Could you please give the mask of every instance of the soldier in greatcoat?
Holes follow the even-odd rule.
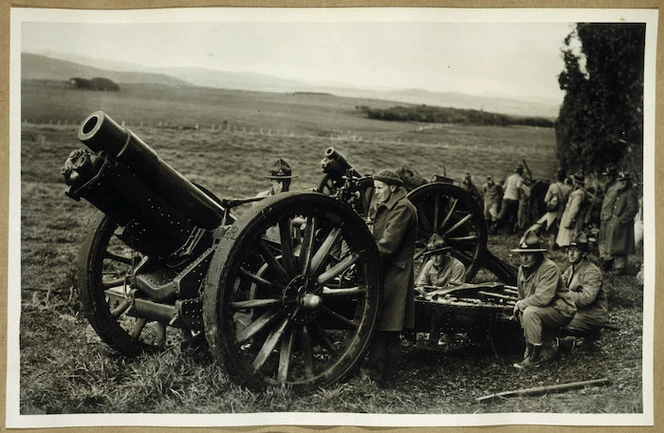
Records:
[[[571,241],[584,227],[586,219],[586,213],[590,204],[590,198],[585,189],[585,177],[582,172],[578,172],[573,175],[573,190],[570,194],[564,206],[564,211],[560,221],[560,225],[556,239],[556,244],[560,246],[568,245]]]
[[[629,172],[620,172],[618,178],[618,185],[616,192],[615,200],[611,209],[611,216],[607,223],[606,232],[606,249],[614,261],[612,273],[618,275],[626,275],[626,264],[628,255],[635,253],[634,219],[639,209],[638,196],[631,183],[631,176]]]
[[[605,170],[601,174],[607,178],[604,188],[604,196],[601,207],[600,216],[599,248],[600,258],[604,270],[610,270],[613,265],[613,259],[610,254],[607,247],[608,240],[607,235],[607,228],[612,214],[612,210],[615,202],[618,184],[617,179],[618,175],[618,171],[615,166],[611,165]]]
[[[555,331],[569,323],[575,314],[576,308],[568,289],[563,283],[560,270],[554,261],[544,256],[548,248],[543,248],[537,235],[532,230],[528,230],[521,239],[518,248],[510,250],[520,254],[521,262],[517,275],[518,300],[514,306],[513,315],[520,323],[527,346],[524,358],[521,362],[515,363],[514,367],[521,369],[528,369],[537,366],[548,358],[543,349],[553,348],[548,354],[552,353],[555,342],[554,337]]]
[[[374,175],[375,215],[373,219],[373,234],[381,259],[382,307],[370,356],[370,376],[381,386],[387,385],[396,374],[396,365],[400,356],[400,334],[405,328],[410,329],[414,328],[414,271],[413,256],[417,230],[417,217],[416,208],[406,197],[406,191],[402,186],[402,181],[395,170],[385,169]]]

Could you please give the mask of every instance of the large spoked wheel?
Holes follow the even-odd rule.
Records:
[[[231,376],[253,389],[282,384],[300,391],[306,391],[329,385],[348,376],[359,363],[367,348],[377,318],[379,299],[378,270],[378,253],[372,236],[362,219],[345,204],[319,193],[285,193],[265,200],[247,212],[223,235],[210,266],[203,299],[205,333],[213,354]]]
[[[153,321],[137,316],[131,307],[132,290],[128,287],[127,277],[132,269],[143,257],[124,243],[115,235],[119,225],[110,217],[104,216],[94,231],[87,236],[81,247],[79,258],[78,282],[82,303],[89,322],[101,339],[115,350],[127,356],[135,356],[146,351],[158,350],[164,346],[167,336],[167,324]]]
[[[463,262],[466,268],[465,280],[470,283],[482,265],[487,248],[487,229],[483,213],[478,204],[470,195],[460,188],[452,184],[440,183],[430,183],[421,186],[410,192],[407,196],[416,207],[418,212],[418,225],[417,250],[422,250],[433,233],[437,233],[452,247],[451,254]]]

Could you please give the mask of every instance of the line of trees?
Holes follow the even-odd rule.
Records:
[[[569,170],[583,169],[589,172],[601,171],[609,162],[628,169],[640,179],[643,163],[643,94],[645,37],[646,25],[641,23],[579,23],[566,39],[563,51],[565,69],[559,76],[560,87],[565,93],[556,128],[557,153],[561,166]]]
[[[78,77],[70,78],[69,82],[72,88],[76,89],[89,90],[114,91],[120,91],[120,86],[109,78],[100,77],[96,77],[91,79],[82,78]]]
[[[536,117],[522,117],[486,112],[482,110],[460,109],[445,107],[441,107],[422,105],[417,106],[397,106],[384,109],[376,109],[368,107],[363,107],[369,118],[373,119],[393,121],[413,121],[431,123],[465,124],[484,125],[496,125],[500,126],[521,125],[541,127],[554,127],[554,121],[551,119]]]

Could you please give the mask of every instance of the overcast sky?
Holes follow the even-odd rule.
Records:
[[[180,11],[104,12],[56,11],[25,19],[21,28],[21,51],[37,53],[65,53],[156,67],[191,66],[233,71],[246,71],[306,80],[322,84],[336,84],[380,88],[419,88],[432,91],[458,91],[467,93],[562,99],[556,76],[564,69],[561,54],[564,39],[570,32],[575,14],[542,12],[538,14],[500,13],[468,14],[458,10],[383,9],[296,11],[258,9],[253,10],[195,9]]]

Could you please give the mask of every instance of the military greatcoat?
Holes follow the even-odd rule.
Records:
[[[389,200],[377,206],[375,216],[373,234],[377,244],[381,260],[381,276],[383,291],[382,311],[377,328],[380,331],[400,331],[404,328],[414,328],[414,275],[413,258],[414,248],[417,232],[417,217],[416,208],[406,197],[406,190],[400,186],[391,196]]]
[[[637,195],[633,188],[630,186],[625,189],[617,191],[616,197],[611,210],[611,216],[606,228],[606,239],[607,243],[606,248],[609,254],[614,255],[626,255],[633,254],[635,250],[634,218],[639,210],[638,199]]]

